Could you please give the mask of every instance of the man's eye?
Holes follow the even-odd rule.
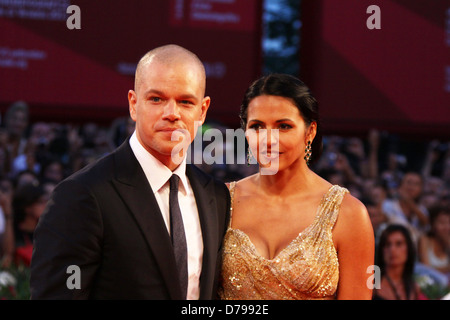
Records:
[[[158,103],[162,101],[162,99],[158,97],[150,97],[149,101],[150,100],[152,102]]]
[[[181,100],[180,103],[184,105],[193,105],[193,102],[188,100]]]

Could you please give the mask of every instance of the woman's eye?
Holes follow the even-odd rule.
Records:
[[[280,129],[284,130],[291,129],[292,127],[291,125],[287,124],[283,124],[285,123],[279,125],[279,127]]]
[[[250,126],[249,129],[256,130],[257,130],[261,129],[261,125],[259,124],[254,124]]]

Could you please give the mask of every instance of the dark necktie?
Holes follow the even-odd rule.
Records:
[[[186,299],[188,280],[187,251],[186,237],[182,218],[178,200],[178,194],[179,178],[177,175],[173,174],[170,179],[170,192],[169,199],[170,221],[170,232],[179,276],[180,284],[183,299]]]

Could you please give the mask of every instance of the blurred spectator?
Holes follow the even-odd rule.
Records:
[[[15,248],[13,226],[13,218],[12,199],[14,191],[13,190],[13,184],[8,178],[2,177],[0,179],[0,220],[2,225],[0,229],[0,267],[9,267],[13,261]]]
[[[18,188],[14,196],[12,205],[14,216],[14,235],[16,252],[15,253],[16,263],[22,262],[26,265],[30,265],[33,245],[33,234],[39,219],[45,208],[48,199],[45,195],[44,191],[40,185],[30,184],[25,184]]]
[[[380,231],[383,230],[387,222],[388,221],[386,216],[382,210],[381,204],[375,202],[370,199],[366,199],[362,200],[363,204],[366,206],[374,231],[375,241],[376,245],[378,243],[379,235]]]
[[[450,188],[450,147],[448,153],[447,151],[447,156],[445,161],[443,165],[442,173],[442,177],[447,188]]]
[[[60,182],[64,179],[65,175],[65,169],[63,164],[58,160],[52,160],[44,164],[42,168],[41,169],[41,174],[40,181],[43,182],[52,182],[56,184]]]
[[[436,206],[431,209],[429,213],[430,215],[430,231],[422,236],[419,243],[419,259],[422,263],[435,269],[447,275],[450,286],[450,208],[446,207]]]
[[[50,199],[52,193],[57,184],[57,183],[50,181],[43,181],[42,184],[42,188],[45,194],[45,197],[48,199]]]
[[[376,204],[382,206],[382,205],[387,198],[387,192],[386,188],[383,183],[372,179],[367,179],[364,184],[362,188],[363,198],[365,198],[369,199]]]
[[[391,152],[387,156],[387,168],[381,172],[380,177],[382,181],[386,184],[387,193],[389,198],[395,197],[398,189],[401,183],[404,173],[403,167],[405,166],[407,161],[405,157],[402,155]]]
[[[344,154],[347,160],[349,165],[356,176],[361,177],[368,177],[367,168],[367,157],[364,149],[364,145],[362,139],[355,137],[349,137],[343,144],[342,153]]]
[[[389,223],[397,223],[405,226],[410,230],[415,246],[423,231],[428,227],[428,213],[426,208],[422,205],[420,205],[420,198],[422,194],[423,186],[422,177],[418,174],[413,172],[405,173],[396,192],[395,198],[385,200],[382,205],[383,211],[387,215]]]
[[[374,299],[379,300],[416,300],[427,299],[422,293],[414,278],[414,267],[416,259],[416,251],[408,229],[401,225],[391,224],[385,228],[380,237],[378,247],[376,253],[376,265],[380,268],[381,274],[381,279],[380,286],[374,290]]]
[[[8,152],[11,160],[15,159],[19,155],[20,155],[24,152],[26,144],[26,140],[25,136],[27,127],[29,122],[29,109],[27,104],[22,101],[18,101],[10,106],[6,112],[5,117],[5,126],[8,137],[7,148],[8,146]]]
[[[25,170],[20,172],[16,175],[14,189],[18,189],[24,185],[30,184],[37,185],[39,184],[39,178],[37,174],[34,171],[30,170]]]
[[[440,195],[434,192],[427,191],[429,192],[424,192],[422,196],[420,201],[420,205],[421,205],[429,211],[432,208],[438,205],[442,198]]]
[[[105,128],[101,127],[94,123],[88,123],[82,126],[80,134],[83,142],[82,148],[86,150],[91,150],[94,158],[97,158],[105,155],[113,150],[113,144],[110,140],[110,136],[108,132]]]
[[[117,119],[111,124],[109,132],[110,141],[111,141],[114,147],[118,147],[119,146],[124,142],[127,137],[131,136],[135,129],[135,123],[132,119],[131,117],[123,117]]]
[[[71,148],[71,155],[72,173],[79,170],[88,164],[111,152],[114,148],[110,133],[106,128],[103,128],[94,123],[87,123],[81,127],[78,134],[73,128],[69,136],[70,145],[76,146]]]
[[[3,176],[9,175],[11,168],[11,161],[9,151],[8,142],[9,138],[7,130],[4,128],[0,128],[0,175]]]
[[[450,180],[447,180],[445,171],[446,171],[448,167],[448,163],[450,159],[449,155],[450,153],[450,142],[442,143],[437,140],[433,140],[428,143],[428,147],[426,151],[426,155],[424,164],[422,169],[422,173],[424,177],[428,178],[433,176],[438,177],[442,177],[445,181],[450,182]]]
[[[318,162],[313,168],[320,175],[334,184],[345,186],[353,192],[356,197],[363,197],[362,193],[364,188],[364,185],[367,180],[374,180],[378,178],[378,168],[377,163],[379,139],[377,131],[371,131],[368,138],[369,149],[368,152],[365,151],[364,142],[360,137],[350,137],[344,138],[337,136],[324,137],[324,151]]]

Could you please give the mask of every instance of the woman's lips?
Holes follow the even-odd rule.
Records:
[[[271,151],[262,151],[264,152],[259,153],[263,156],[270,159],[275,159],[279,157],[279,156],[283,154],[282,152],[280,153],[281,152]]]

